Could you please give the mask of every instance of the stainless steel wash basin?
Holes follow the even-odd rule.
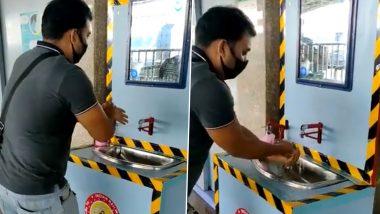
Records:
[[[260,173],[268,178],[277,180],[289,186],[302,189],[314,189],[328,186],[349,180],[334,172],[333,171],[304,158],[300,158],[296,166],[289,167],[281,166],[276,164],[264,162],[257,160],[252,160],[255,167]]]
[[[114,163],[131,167],[135,168],[153,170],[160,170],[169,168],[175,166],[184,162],[184,160],[179,158],[171,157],[166,156],[146,151],[136,148],[132,148],[121,145],[111,145],[111,146],[95,148],[94,153],[101,158]]]

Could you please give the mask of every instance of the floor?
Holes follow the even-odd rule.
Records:
[[[193,191],[193,193],[189,196],[188,200],[188,204],[189,202],[199,214],[216,214],[216,213],[213,207],[208,203],[203,199],[202,198],[198,193],[200,193],[200,191]],[[206,195],[206,196],[203,197],[211,197]],[[209,193],[208,195],[210,195]]]

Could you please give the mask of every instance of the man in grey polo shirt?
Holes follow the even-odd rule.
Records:
[[[298,160],[300,153],[291,143],[284,141],[277,145],[274,145],[263,142],[249,130],[240,124],[235,114],[233,98],[225,80],[234,78],[242,72],[248,63],[246,58],[247,54],[250,50],[251,40],[256,34],[254,27],[247,16],[243,12],[236,8],[230,7],[215,7],[208,10],[199,20],[196,26],[195,33],[195,45],[192,52],[191,87],[190,128],[188,186],[188,194],[190,194],[201,173],[211,147],[214,142],[230,154],[240,158],[253,159],[265,159],[278,162],[282,164],[292,165]]]
[[[0,210],[7,214],[20,213],[65,214],[74,214],[79,212],[75,195],[71,191],[64,177],[66,171],[70,148],[71,138],[75,124],[79,122],[85,127],[93,138],[100,141],[107,141],[113,136],[116,121],[127,123],[127,117],[123,110],[116,107],[111,103],[99,104],[94,95],[91,83],[83,70],[74,64],[78,62],[86,51],[88,38],[91,32],[90,23],[92,16],[90,9],[82,0],[52,0],[45,9],[42,20],[42,32],[44,40],[39,42],[35,48],[21,55],[15,62],[12,74],[5,90],[4,100],[9,96],[10,90],[18,78],[35,59],[42,55],[50,52],[55,55],[40,62],[21,83],[16,90],[11,100],[5,121],[4,139],[0,153]]]

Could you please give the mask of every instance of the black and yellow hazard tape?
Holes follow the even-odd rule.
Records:
[[[73,154],[70,154],[69,161],[74,163],[77,165],[89,168],[102,173],[108,174],[117,178],[123,179],[139,185],[151,188],[156,191],[162,191],[163,187],[163,181],[160,179],[154,178],[150,178],[140,175],[136,173],[127,171],[114,166],[108,165],[102,163],[87,159],[85,159]]]
[[[365,167],[365,171],[372,177],[375,165],[375,155],[377,140],[377,130],[379,115],[379,110],[380,88],[380,71],[379,73],[380,67],[380,26],[379,28],[380,20],[380,1],[378,2],[377,27],[377,34],[375,46],[374,59],[374,70],[372,83],[371,98],[371,106],[369,118],[369,122],[368,141],[367,147]],[[371,180],[375,182],[375,179]]]
[[[213,170],[213,174],[214,190],[214,196],[215,212],[218,214],[220,213],[219,202],[219,185],[218,170],[218,166],[215,162],[215,160],[214,159]],[[212,157],[215,158],[216,158],[216,156]]]
[[[107,49],[107,65],[106,82],[106,92],[105,90],[106,97],[106,101],[110,101],[112,98],[112,44],[109,44],[109,47]]]
[[[316,162],[319,163],[323,163],[327,165],[333,169],[340,172],[343,172],[349,175],[353,178],[357,180],[357,182],[363,185],[366,185],[371,183],[371,178],[369,174],[364,170],[354,166],[351,164],[339,160],[332,156],[329,156],[317,151],[306,147],[300,144],[296,144],[297,148],[299,149],[302,156],[306,155],[311,158]]]
[[[164,182],[173,178],[176,177],[180,176],[187,173],[187,166],[185,166],[176,171],[165,176],[161,178],[160,179]]]
[[[298,201],[284,201],[272,193],[267,189],[263,187],[252,179],[247,176],[239,170],[231,166],[224,160],[220,159],[218,155],[223,155],[221,154],[217,154],[213,155],[214,171],[215,197],[216,213],[219,213],[219,187],[218,166],[252,191],[257,194],[273,207],[283,213],[288,214],[293,213],[293,209],[301,206],[323,200],[331,199],[332,198],[362,190],[369,187],[369,185],[355,185],[347,187],[330,192],[322,194],[315,195],[309,198]]]
[[[158,214],[160,213],[161,203],[161,198],[162,192],[160,191],[156,191],[154,190],[152,195],[151,206],[151,214]]]
[[[300,206],[304,204],[307,204],[319,201],[336,197],[346,194],[352,193],[353,192],[362,190],[369,187],[368,185],[354,185],[347,187],[336,190],[337,191],[330,192],[323,194],[315,195],[309,198],[294,202],[298,204],[297,206]]]
[[[108,101],[112,100],[112,67],[113,45],[111,40],[110,39],[107,45],[106,61],[107,65],[106,82],[105,81],[106,86],[106,90],[105,93],[106,97],[106,101]],[[129,2],[129,0],[108,0],[108,7],[118,6],[123,5],[127,5]],[[112,20],[109,15],[107,25],[107,35],[112,35],[113,31],[113,20]]]
[[[146,151],[153,152],[157,152],[165,155],[171,157],[177,157],[182,159],[187,160],[187,152],[186,150],[168,146],[168,145],[161,144],[157,144],[150,142],[142,140],[136,140],[131,138],[125,137],[116,137],[116,140],[113,140],[112,143],[117,143],[126,145],[132,148],[140,148]]]
[[[110,2],[111,4],[116,6],[121,5],[127,5],[129,1],[130,0],[109,0],[109,4]]]
[[[280,29],[280,44],[279,48],[280,68],[280,76],[279,85],[280,85],[279,92],[280,90],[279,97],[279,118],[280,118],[279,122],[280,124],[285,126],[285,47],[286,43],[285,38],[285,8],[286,0],[279,0],[280,8],[280,21],[279,25]]]
[[[106,100],[107,101],[113,100],[112,99],[112,66],[113,50],[113,46],[112,48],[113,43],[111,39],[108,39],[107,47],[106,60],[107,67],[105,84],[106,84],[105,94]],[[107,25],[107,36],[112,38],[113,30],[113,21],[111,18],[111,14],[108,14]],[[112,7],[116,5],[119,5],[119,2],[114,0],[108,0],[108,7]],[[112,9],[108,11],[112,13]]]

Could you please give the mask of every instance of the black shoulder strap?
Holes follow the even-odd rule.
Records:
[[[26,69],[20,76],[16,81],[10,91],[8,95],[4,100],[5,101],[3,107],[1,114],[0,121],[0,130],[1,132],[4,128],[4,125],[6,116],[11,99],[15,91],[19,85],[25,78],[40,62],[49,57],[60,55],[58,53],[54,52],[48,52],[46,53],[45,53],[36,58]]]

